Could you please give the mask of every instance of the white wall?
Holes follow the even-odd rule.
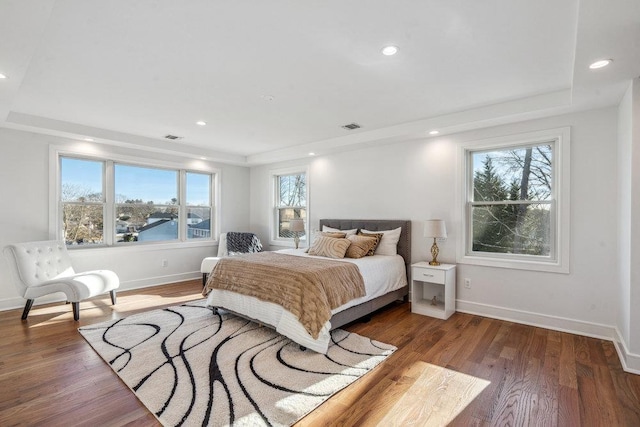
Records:
[[[220,230],[249,230],[249,168],[208,163],[152,153],[75,141],[67,139],[8,129],[0,129],[0,199],[5,204],[0,211],[0,249],[10,243],[49,239],[49,145],[90,150],[94,149],[155,160],[177,162],[187,167],[196,163],[220,170],[221,188],[221,207]],[[153,245],[132,247],[98,248],[70,251],[73,261],[78,270],[96,269],[100,268],[113,270],[120,276],[122,290],[173,282],[200,277],[199,269],[202,258],[217,253],[217,248],[212,245],[177,248],[173,245]],[[0,263],[0,309],[18,307],[24,304],[9,278],[4,258]],[[57,298],[43,298],[36,301],[41,303]],[[160,266],[163,259],[168,261],[167,267]]]
[[[268,214],[270,207],[269,170],[296,164],[310,163],[310,208],[311,228],[317,228],[319,218],[356,218],[409,219],[413,221],[412,256],[414,262],[427,259],[430,243],[422,235],[422,221],[429,218],[442,218],[446,220],[449,237],[440,247],[441,261],[455,262],[457,234],[460,216],[456,211],[457,146],[463,142],[571,125],[571,274],[560,274],[462,265],[458,265],[457,306],[460,310],[611,338],[616,321],[617,303],[617,230],[616,161],[617,109],[610,108],[513,124],[454,135],[357,150],[294,162],[256,167],[251,170],[251,223],[262,238],[268,237]],[[472,280],[471,290],[460,285],[465,277]]]

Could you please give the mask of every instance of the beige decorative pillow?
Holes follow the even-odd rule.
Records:
[[[358,231],[357,235],[360,236],[373,237],[376,239],[375,244],[372,249],[368,250],[367,256],[371,256],[374,255],[377,246],[382,238],[383,234],[381,233],[365,233],[361,231]]]
[[[317,230],[313,232],[313,237],[312,242],[315,242],[320,236],[323,236],[333,238],[344,238],[346,237],[346,233],[340,232],[321,232]],[[313,246],[313,243],[311,243],[309,247],[304,252],[308,253],[311,246]]]
[[[370,250],[374,249],[376,242],[376,238],[374,237],[352,235],[347,237],[347,238],[351,243],[346,252],[344,257],[351,258],[361,258],[367,255]]]
[[[313,244],[309,249],[308,254],[311,255],[322,256],[332,258],[344,258],[345,254],[351,243],[348,239],[342,238],[336,238],[323,236],[319,236],[314,242]]]
[[[344,238],[347,236],[346,233],[342,232],[321,232],[320,231],[319,236],[322,236],[334,238]]]

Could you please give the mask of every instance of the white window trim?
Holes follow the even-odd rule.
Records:
[[[457,241],[457,263],[493,267],[561,273],[570,273],[570,127],[558,128],[468,142],[461,144],[458,150],[458,161],[456,209],[457,221],[460,225],[460,231]],[[468,196],[471,189],[468,177],[469,171],[469,152],[488,149],[510,147],[521,145],[530,145],[551,140],[555,141],[555,145],[553,170],[555,191],[557,200],[554,206],[556,213],[556,223],[551,225],[555,231],[554,242],[554,253],[548,260],[532,259],[525,256],[516,257],[493,254],[486,256],[468,255],[468,242],[470,238],[470,231],[467,204]]]
[[[153,159],[144,159],[143,161],[138,157],[116,154],[94,147],[89,151],[53,145],[49,146],[49,239],[61,239],[58,228],[61,212],[59,206],[61,184],[60,179],[60,157],[69,157],[106,162],[120,162],[135,166],[164,168],[172,170],[211,174],[213,176],[211,188],[211,200],[213,205],[211,215],[213,226],[210,239],[181,239],[173,241],[139,242],[132,244],[115,244],[110,231],[104,235],[105,244],[68,246],[73,250],[90,250],[107,249],[130,250],[143,247],[148,249],[161,247],[165,249],[187,247],[210,246],[218,242],[221,206],[220,205],[221,169],[205,167],[197,162],[190,164],[191,159],[186,158],[181,162],[172,162]],[[113,181],[113,168],[106,167],[103,173],[103,189],[105,196],[105,223],[115,223],[114,213],[108,207],[113,205],[115,200],[114,187],[105,184]],[[183,192],[180,197],[184,198],[187,194]],[[181,202],[181,210],[186,208]]]
[[[277,219],[275,202],[276,198],[277,184],[276,177],[283,175],[289,175],[303,173],[305,174],[306,186],[306,214],[305,229],[309,237],[309,224],[310,212],[309,208],[310,192],[309,165],[294,167],[271,170],[269,172],[270,198],[269,232],[270,240],[270,245],[278,246],[295,247],[295,244],[292,238],[281,238],[277,236]]]

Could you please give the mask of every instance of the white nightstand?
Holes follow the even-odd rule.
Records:
[[[421,314],[443,319],[448,319],[455,311],[456,266],[449,264],[442,264],[438,266],[433,266],[426,262],[419,262],[411,265],[411,274],[412,278],[411,283],[411,309],[413,313]],[[434,297],[436,298],[436,305],[431,305]]]

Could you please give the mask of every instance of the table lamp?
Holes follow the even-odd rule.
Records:
[[[444,220],[436,219],[431,220],[426,220],[424,223],[424,237],[433,238],[433,244],[431,247],[432,261],[429,262],[430,265],[438,266],[441,263],[437,261],[437,257],[439,253],[439,249],[436,242],[438,238],[442,239],[447,237],[447,234]]]

